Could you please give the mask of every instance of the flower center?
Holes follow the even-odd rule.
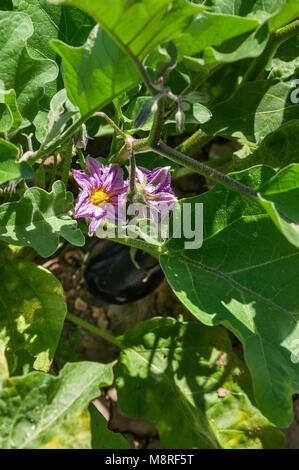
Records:
[[[94,189],[91,194],[90,201],[92,203],[96,205],[98,205],[102,203],[108,202],[111,197],[111,195],[107,194],[104,190],[100,189]]]

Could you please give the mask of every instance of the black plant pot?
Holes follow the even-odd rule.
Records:
[[[87,286],[91,293],[98,298],[106,302],[116,304],[123,304],[138,300],[146,296],[156,288],[162,280],[164,276],[162,270],[158,268],[158,262],[155,258],[140,250],[135,253],[134,258],[136,265],[132,262],[130,254],[130,248],[113,242],[109,242],[99,251],[91,257],[86,267],[84,275]],[[153,270],[156,266],[158,269]]]

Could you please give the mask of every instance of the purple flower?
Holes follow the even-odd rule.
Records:
[[[89,175],[80,170],[73,170],[73,174],[76,181],[82,189],[78,197],[74,214],[76,218],[91,218],[89,229],[89,236],[93,235],[103,218],[109,219],[114,221],[118,214],[119,207],[125,205],[126,201],[126,192],[129,184],[123,180],[123,170],[116,164],[110,164],[105,166],[92,157],[87,157],[86,161]]]
[[[156,219],[155,214],[159,214],[163,216],[173,209],[178,200],[170,186],[171,177],[170,179],[170,167],[158,167],[151,171],[139,166],[136,169],[136,189],[140,196],[141,201],[145,203],[152,210],[149,217]]]

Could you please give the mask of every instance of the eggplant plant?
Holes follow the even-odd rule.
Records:
[[[297,0],[172,0],[0,0],[0,449],[61,448],[129,449],[127,439],[108,430],[105,420],[92,403],[104,387],[115,384],[120,408],[127,416],[150,419],[158,431],[162,446],[171,449],[199,449],[280,448],[285,445],[281,429],[292,424],[292,397],[299,392],[299,249],[299,61],[299,6]],[[60,281],[39,263],[40,258],[51,257],[67,243],[82,248],[89,237],[102,238],[128,246],[132,257],[137,249],[157,260],[173,292],[190,313],[187,318],[155,317],[145,321],[118,338],[68,311]],[[108,364],[73,360],[56,372],[51,367],[66,319],[114,344],[119,351],[118,359]],[[199,195],[178,199],[171,181],[196,174],[203,176],[207,184]],[[208,158],[208,150],[216,142],[231,142],[231,154]],[[105,295],[104,270],[88,272],[88,283],[98,283]],[[243,359],[237,357],[231,345],[232,333],[243,346]],[[122,283],[115,256],[113,268],[121,290]],[[90,144],[100,149],[90,157]],[[109,151],[103,151],[102,141],[109,142]]]

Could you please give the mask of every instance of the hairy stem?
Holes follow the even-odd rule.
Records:
[[[218,171],[198,161],[193,159],[177,150],[173,149],[162,142],[160,142],[152,149],[159,154],[179,164],[191,169],[195,172],[207,177],[216,183],[219,183],[227,187],[231,190],[242,193],[251,198],[257,199],[258,195],[257,192],[246,186],[238,182]]]
[[[279,29],[275,32],[271,34],[270,38],[264,50],[261,55],[256,58],[251,65],[244,77],[242,83],[243,83],[260,79],[264,70],[268,64],[275,54],[278,48],[282,43],[295,36],[299,34],[299,20],[297,20]]]
[[[209,160],[204,162],[205,165],[212,168],[218,168],[222,166],[228,162],[232,160],[232,155],[228,155],[228,156],[219,157],[214,160]],[[172,181],[173,181],[182,177],[190,175],[195,173],[194,169],[192,169],[184,167],[181,167],[175,171],[172,176]]]
[[[79,317],[70,313],[67,313],[66,318],[68,320],[75,324],[76,324],[96,335],[101,337],[107,341],[115,345],[119,348],[122,349],[125,347],[119,338],[115,337],[93,325],[83,320]]]

